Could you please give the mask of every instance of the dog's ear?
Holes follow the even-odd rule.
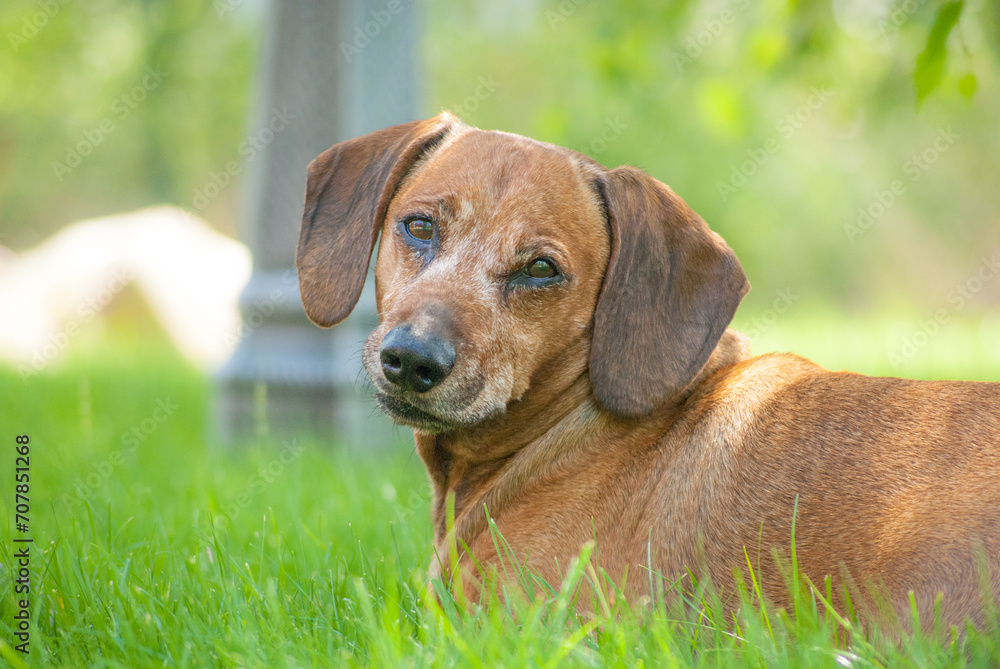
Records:
[[[310,319],[320,326],[329,327],[338,323],[348,316],[360,297],[373,249],[391,200],[401,182],[416,162],[442,140],[452,127],[459,123],[451,114],[443,113],[435,118],[398,125],[334,145],[309,164],[305,203],[296,257],[300,291],[305,310]]]
[[[596,398],[605,408],[618,415],[632,418],[650,413],[655,407],[679,401],[688,385],[705,365],[750,285],[733,251],[670,188],[635,168],[621,167],[606,172],[600,180],[606,204],[611,237],[611,255],[596,309],[590,365],[590,372]]]

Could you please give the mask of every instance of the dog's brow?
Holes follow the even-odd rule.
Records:
[[[405,200],[400,211],[401,215],[405,217],[416,213],[432,214],[438,217],[450,216],[456,209],[456,198],[452,195],[439,195],[437,196],[420,196]]]
[[[533,239],[519,245],[515,253],[515,257],[518,262],[526,262],[540,256],[551,256],[563,266],[567,263],[570,255],[564,245],[558,241],[551,238],[544,237]]]

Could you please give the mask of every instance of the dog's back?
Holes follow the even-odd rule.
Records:
[[[765,355],[724,370],[692,400],[690,419],[681,429],[689,431],[660,490],[668,516],[677,517],[676,503],[685,506],[692,539],[703,545],[708,564],[733,567],[746,563],[745,546],[753,556],[760,547],[767,593],[778,602],[785,600],[787,588],[780,568],[770,563],[772,547],[790,559],[793,515],[795,552],[799,568],[819,587],[827,574],[850,588],[854,602],[876,607],[879,594],[886,595],[904,622],[909,620],[909,591],[913,589],[920,612],[933,612],[936,594],[943,593],[942,615],[956,624],[966,616],[981,620],[984,594],[1000,598],[1000,383],[915,381],[827,371],[795,355]],[[677,489],[693,489],[683,500],[676,499]],[[728,574],[715,574],[724,583]]]

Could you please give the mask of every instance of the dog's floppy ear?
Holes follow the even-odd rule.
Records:
[[[441,141],[451,128],[459,122],[451,114],[444,113],[432,119],[401,124],[334,145],[309,164],[305,203],[296,258],[301,297],[307,314],[312,321],[325,328],[335,325],[348,316],[360,297],[373,249],[391,200],[400,183],[417,160]]]
[[[596,398],[605,408],[618,415],[632,418],[647,414],[658,406],[678,401],[689,384],[704,366],[750,286],[734,252],[670,188],[635,168],[621,167],[606,172],[600,180],[606,203],[611,236],[611,256],[596,309],[590,365],[590,373]]]

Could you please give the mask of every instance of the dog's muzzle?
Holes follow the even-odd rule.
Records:
[[[424,393],[439,385],[450,373],[455,363],[455,348],[447,339],[435,333],[415,333],[413,325],[408,322],[395,327],[386,334],[380,348],[380,358],[383,374],[388,381],[402,390]]]

